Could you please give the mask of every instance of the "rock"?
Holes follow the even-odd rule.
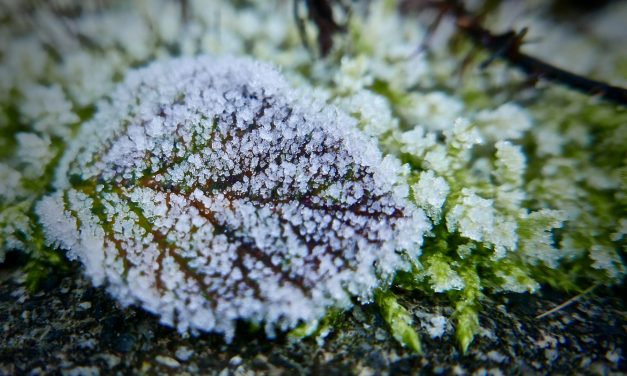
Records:
[[[175,353],[176,358],[184,362],[190,359],[194,352],[190,349],[184,346],[178,347]]]
[[[121,334],[115,341],[114,347],[117,351],[122,352],[128,352],[132,349],[135,342],[135,338],[132,335],[128,334]]]
[[[167,356],[158,355],[155,357],[155,361],[168,367],[172,368],[176,368],[180,366],[179,362],[172,358]]]

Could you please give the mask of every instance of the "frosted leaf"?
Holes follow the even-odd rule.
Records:
[[[451,165],[456,161],[448,157],[446,147],[443,145],[437,144],[430,150],[425,154],[424,159],[424,164],[425,168],[430,169],[443,176],[449,175],[453,169]]]
[[[458,246],[456,251],[457,251],[458,256],[462,259],[464,259],[470,256],[476,248],[476,244],[472,242],[467,242],[469,243],[462,244]]]
[[[235,319],[266,323],[267,334],[320,318],[329,306],[347,307],[352,295],[368,302],[375,288],[388,282],[396,271],[407,267],[400,252],[418,255],[423,233],[430,227],[424,213],[406,200],[408,188],[394,174],[405,173],[400,163],[381,158],[375,143],[358,130],[355,121],[335,108],[321,104],[288,88],[280,74],[268,65],[244,59],[203,57],[165,60],[131,72],[108,100],[101,103],[92,121],[86,123],[61,160],[54,183],[58,193],[44,198],[36,208],[49,242],[67,249],[69,257],[80,259],[95,284],[105,283],[122,304],[138,303],[181,332],[203,330],[220,332],[232,339]]]
[[[514,145],[507,141],[500,141],[495,144],[496,150],[495,170],[492,173],[497,183],[496,198],[496,205],[512,213],[516,212],[527,195],[521,188],[524,181],[524,176],[526,169],[526,158],[520,146]]]

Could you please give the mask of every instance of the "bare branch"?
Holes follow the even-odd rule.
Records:
[[[308,45],[306,41],[305,29],[303,21],[298,12],[298,2],[303,1],[305,4],[308,12],[307,16],[316,26],[318,30],[317,40],[321,56],[327,56],[333,45],[332,34],[345,31],[345,27],[337,23],[334,19],[333,15],[332,0],[296,0],[294,2],[294,14],[301,38],[308,49]]]
[[[432,7],[436,7],[453,16],[457,27],[476,44],[484,48],[492,53],[492,57],[482,64],[483,69],[496,58],[504,59],[512,66],[522,71],[534,79],[541,79],[562,84],[587,94],[598,96],[603,99],[622,105],[627,106],[627,89],[589,78],[566,70],[546,62],[536,57],[521,52],[520,48],[526,33],[526,28],[520,32],[510,31],[496,35],[486,28],[482,26],[478,18],[467,11],[461,1],[452,1],[436,1],[428,2]]]

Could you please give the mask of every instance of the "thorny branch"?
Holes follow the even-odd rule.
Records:
[[[536,57],[523,53],[520,49],[527,30],[519,32],[509,31],[497,35],[481,25],[480,19],[466,10],[462,2],[458,0],[406,0],[401,3],[402,8],[412,9],[429,7],[436,8],[440,10],[436,20],[427,31],[427,36],[419,47],[419,51],[424,50],[429,42],[430,37],[444,15],[449,15],[454,17],[457,28],[472,40],[475,44],[484,48],[492,53],[492,57],[482,64],[482,69],[498,58],[503,59],[512,66],[524,72],[534,81],[541,79],[561,84],[588,94],[622,105],[627,107],[627,89],[579,75],[546,62]],[[332,7],[333,0],[294,0],[296,20],[302,40],[306,43],[303,20],[299,16],[296,8],[301,1],[306,5],[308,12],[307,16],[318,28],[318,43],[322,56],[326,56],[332,47],[332,34],[345,30],[334,21]]]
[[[520,32],[510,31],[500,34],[494,34],[480,24],[478,18],[469,13],[459,1],[435,1],[430,4],[439,8],[442,12],[450,14],[455,18],[456,26],[476,44],[490,51],[493,55],[483,66],[497,58],[501,58],[528,75],[533,79],[541,79],[562,84],[585,93],[598,96],[603,99],[627,106],[627,89],[615,86],[579,75],[545,62],[540,59],[524,53],[520,50],[526,30]]]

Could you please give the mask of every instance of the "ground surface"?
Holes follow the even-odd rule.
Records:
[[[37,293],[29,294],[24,287],[25,275],[16,264],[0,269],[0,375],[43,374],[89,375],[106,374],[219,374],[223,375],[278,374],[435,374],[627,374],[624,350],[627,334],[626,307],[620,297],[624,290],[597,289],[594,294],[563,310],[539,320],[535,316],[566,300],[570,295],[546,291],[539,295],[502,295],[492,297],[484,303],[484,313],[481,318],[482,333],[471,346],[469,353],[463,356],[458,352],[449,322],[442,338],[431,339],[427,331],[431,319],[440,315],[449,316],[452,311],[443,301],[415,294],[403,296],[403,302],[425,326],[421,332],[425,356],[417,356],[400,347],[389,335],[374,306],[357,307],[343,317],[345,328],[331,333],[319,345],[313,338],[295,343],[284,337],[270,341],[259,331],[241,328],[234,343],[227,345],[216,335],[183,338],[174,330],[161,326],[155,318],[139,309],[118,307],[103,289],[94,288],[81,275],[77,265],[73,274],[51,276]]]

